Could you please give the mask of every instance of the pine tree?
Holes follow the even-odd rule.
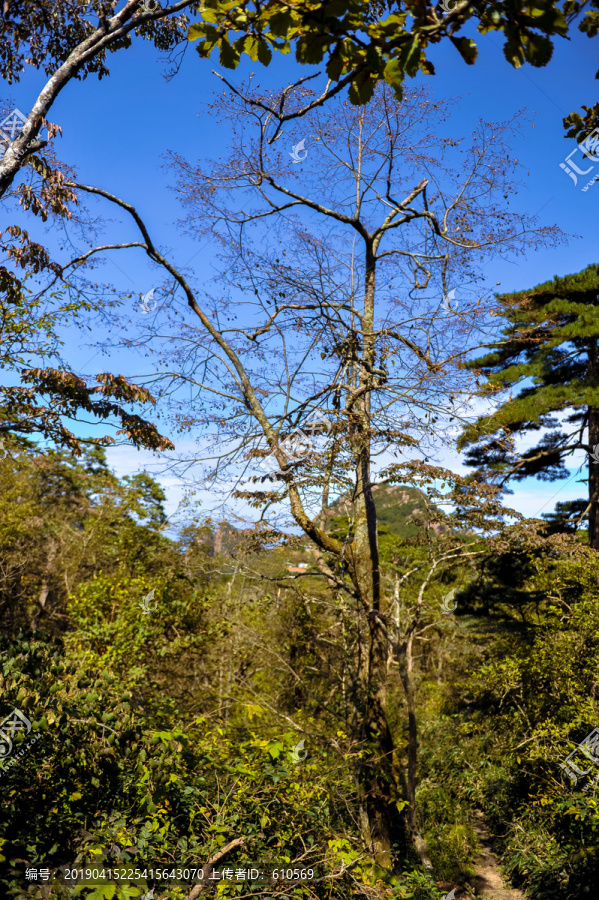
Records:
[[[588,518],[589,544],[599,550],[599,265],[593,264],[578,273],[550,281],[517,293],[502,295],[497,298],[502,308],[501,315],[509,322],[498,341],[487,345],[490,353],[468,363],[468,367],[487,380],[481,391],[481,396],[503,398],[492,415],[482,417],[464,431],[458,443],[459,448],[470,445],[465,462],[478,468],[477,477],[506,483],[533,476],[545,481],[553,481],[569,476],[564,460],[582,448],[588,455],[588,498],[560,507],[560,518],[572,528],[572,516],[576,511],[578,521]],[[522,453],[515,452],[515,440],[531,432],[543,432],[537,445]]]

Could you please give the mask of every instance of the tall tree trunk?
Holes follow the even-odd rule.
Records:
[[[589,511],[589,544],[594,550],[599,550],[599,464],[595,463],[589,456],[588,470],[589,468],[588,486],[590,510]],[[589,410],[589,442],[592,449],[599,445],[599,408],[591,407]]]
[[[360,786],[367,817],[369,834],[365,836],[379,865],[388,868],[391,863],[391,815],[393,742],[387,719],[388,642],[379,617],[381,610],[381,582],[376,509],[372,492],[370,464],[371,448],[370,391],[366,389],[356,405],[357,417],[353,441],[357,470],[352,558],[353,579],[368,615],[369,648],[364,695],[364,710],[363,733],[370,751],[362,762]],[[371,248],[367,246],[364,311],[362,335],[363,345],[359,388],[363,388],[371,382],[374,363],[373,335],[375,271],[375,262]]]
[[[31,630],[36,630],[38,621],[45,610],[46,603],[50,592],[52,583],[54,576],[54,565],[58,550],[58,541],[54,539],[50,538],[47,543],[48,548],[38,599],[38,605],[30,624]]]
[[[407,824],[412,842],[421,860],[427,868],[432,868],[426,843],[419,833],[416,810],[416,797],[418,746],[418,736],[412,658],[413,641],[411,637],[398,654],[399,673],[405,694],[408,716],[408,762],[407,785]]]
[[[590,454],[588,460],[588,487],[590,508],[589,513],[589,543],[592,549],[599,550],[599,464],[594,461]],[[590,407],[588,411],[588,436],[591,453],[594,448],[599,446],[599,407]],[[599,367],[597,339],[593,337],[589,344],[589,360],[588,373],[595,385],[599,387]]]

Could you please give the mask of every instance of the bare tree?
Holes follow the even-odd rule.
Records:
[[[141,247],[183,289],[187,311],[174,303],[155,320],[146,336],[131,338],[157,357],[147,382],[163,400],[170,398],[180,429],[199,431],[214,444],[213,477],[225,470],[236,480],[233,496],[261,509],[259,525],[266,540],[274,541],[292,526],[305,533],[323,582],[358,612],[364,627],[357,655],[356,726],[365,751],[359,770],[359,796],[365,810],[363,837],[381,865],[390,864],[394,742],[387,715],[389,645],[396,646],[409,707],[410,684],[402,669],[416,624],[393,636],[388,627],[391,606],[379,557],[373,468],[399,454],[425,452],[439,439],[437,424],[465,416],[472,376],[459,365],[465,354],[492,325],[491,308],[477,288],[483,263],[493,254],[513,253],[558,240],[555,228],[536,228],[530,217],[507,211],[505,200],[514,187],[509,141],[518,123],[479,124],[470,140],[444,136],[450,110],[420,91],[408,92],[400,105],[387,87],[381,87],[367,108],[355,108],[337,99],[312,109],[301,118],[302,132],[288,134],[280,128],[281,113],[306,103],[311,94],[302,82],[273,97],[233,88],[211,107],[231,133],[231,153],[220,162],[192,164],[174,156],[181,198],[189,210],[188,229],[214,238],[220,256],[216,284],[194,288],[192,281],[161,252],[135,208],[101,188],[73,183],[72,189],[101,195],[131,214],[140,231],[140,242],[110,245],[115,248]],[[330,499],[341,494],[347,498],[349,526],[346,536],[334,536],[326,524]],[[419,839],[412,796],[409,826],[416,845]],[[104,248],[95,248],[70,263],[75,267]],[[415,786],[415,756],[410,756],[410,785]]]

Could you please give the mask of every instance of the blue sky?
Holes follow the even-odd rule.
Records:
[[[191,43],[177,75],[167,82],[162,75],[169,66],[151,44],[137,40],[132,48],[109,56],[110,76],[99,82],[91,77],[82,82],[70,82],[51,111],[50,119],[61,126],[64,134],[55,140],[58,157],[77,168],[79,181],[99,185],[136,205],[163,247],[170,247],[177,264],[192,260],[198,274],[209,273],[213,264],[209,250],[181,234],[175,223],[183,213],[170,187],[173,177],[163,158],[169,149],[192,159],[204,156],[215,157],[226,151],[226,136],[202,106],[210,91],[219,85],[211,69],[219,69],[217,60],[200,60]],[[452,131],[458,136],[470,133],[479,119],[502,120],[525,108],[531,120],[514,146],[515,155],[523,164],[523,187],[513,199],[515,205],[539,215],[540,224],[557,224],[570,237],[566,244],[507,262],[493,262],[484,270],[489,286],[501,281],[501,291],[518,290],[579,269],[596,260],[597,185],[585,193],[570,180],[559,165],[577,144],[564,138],[562,117],[596,100],[597,43],[575,32],[569,41],[558,39],[551,64],[541,70],[526,66],[516,71],[504,60],[501,35],[476,36],[480,56],[475,66],[467,66],[448,41],[429,49],[437,74],[433,77],[420,76],[415,80],[429,86],[438,98],[461,98],[452,117]],[[137,310],[139,295],[151,289],[157,278],[140,251],[112,251],[102,273],[103,280],[112,281],[122,292],[133,292],[131,311]],[[88,374],[109,370],[134,375],[144,374],[143,363],[120,352],[104,360],[83,337],[75,331],[68,335],[66,355],[73,370]],[[583,495],[584,489],[571,480],[567,485],[529,482],[519,485],[508,503],[529,514],[550,510],[555,500]],[[237,82],[253,70],[264,87],[277,88],[306,74],[308,69],[276,54],[269,69],[248,61],[226,77]],[[144,469],[156,472],[162,467],[153,455],[120,446],[110,451],[109,460],[120,475]],[[26,113],[45,81],[43,74],[28,70],[21,83],[4,92],[16,107]],[[104,204],[92,208],[110,218],[101,241],[137,239],[131,225]],[[160,478],[169,495],[168,510],[174,511],[182,490],[176,477],[163,473]],[[454,451],[440,451],[440,459],[454,466],[459,464]],[[206,511],[214,505],[212,496],[200,494]],[[30,233],[42,236],[39,226],[28,221]],[[599,171],[599,163],[587,177]],[[109,319],[103,328],[110,333]]]

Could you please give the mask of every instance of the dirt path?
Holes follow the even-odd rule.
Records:
[[[478,839],[479,851],[474,860],[474,875],[471,884],[466,888],[453,887],[445,882],[438,885],[452,900],[526,900],[525,896],[520,890],[507,887],[499,870],[498,860],[491,848],[491,838],[487,829],[482,812],[476,811],[473,826]]]
[[[526,900],[525,895],[519,890],[506,887],[503,879],[499,871],[497,858],[491,850],[491,839],[485,824],[483,814],[477,810],[474,826],[478,839],[480,850],[474,861],[475,867],[475,875],[473,881],[473,886],[476,891],[475,898],[482,900]]]

